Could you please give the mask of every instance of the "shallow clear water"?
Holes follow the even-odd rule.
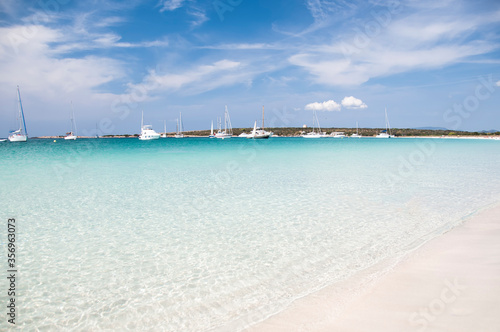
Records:
[[[284,308],[295,299],[350,275],[383,259],[408,250],[408,246],[444,225],[456,224],[465,216],[500,199],[500,141],[483,140],[401,139],[327,139],[275,138],[263,141],[240,139],[223,140],[187,138],[145,142],[134,139],[80,139],[74,142],[45,140],[0,144],[0,212],[5,225],[9,216],[18,219],[19,325],[27,329],[126,330],[207,331],[238,330]],[[2,270],[6,271],[6,227],[0,227],[2,250]],[[2,277],[0,299],[6,304],[6,280]]]

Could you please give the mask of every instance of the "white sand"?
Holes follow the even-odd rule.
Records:
[[[432,240],[410,254],[393,268],[388,269],[392,262],[388,262],[361,273],[347,281],[333,285],[295,302],[284,311],[247,330],[250,331],[399,331],[467,331],[500,331],[500,204],[470,218],[466,222],[447,233]],[[377,271],[388,271],[382,276],[377,276]]]

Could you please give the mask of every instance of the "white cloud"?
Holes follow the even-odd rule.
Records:
[[[259,50],[276,49],[280,49],[280,48],[274,45],[262,43],[240,43],[238,44],[223,44],[206,46],[202,46],[199,48],[206,49],[227,50]]]
[[[390,14],[387,25],[377,25],[369,35],[363,32],[368,26],[351,29],[352,33],[344,35],[330,44],[321,44],[311,45],[305,50],[292,55],[288,59],[291,64],[301,67],[311,74],[312,78],[316,83],[334,86],[360,85],[374,78],[387,76],[416,70],[440,68],[462,62],[469,61],[475,56],[489,53],[500,47],[498,43],[488,40],[491,36],[478,34],[478,30],[498,21],[499,11],[488,15],[477,15],[466,13],[447,12],[448,8],[443,9],[431,14],[423,9],[415,12],[409,16]],[[311,9],[316,8],[312,4],[320,5],[322,1],[311,1]],[[323,14],[320,10],[316,15],[320,18]],[[372,24],[377,24],[376,20],[371,19]],[[470,38],[473,34],[475,38]]]
[[[202,25],[204,23],[209,20],[206,14],[203,10],[197,9],[193,9],[195,10],[190,10],[188,13],[193,16],[194,19],[193,20],[191,23],[192,26],[195,27]]]
[[[341,105],[332,100],[328,100],[321,103],[320,102],[316,102],[308,104],[305,106],[305,110],[326,111],[340,111],[341,109]]]
[[[500,87],[500,81],[497,81],[496,83],[497,84],[495,85]]]
[[[366,104],[362,102],[363,101],[352,96],[348,97],[347,96],[341,101],[341,105],[349,109],[362,109],[367,108],[367,105]]]
[[[107,57],[87,56],[79,58],[61,57],[59,53],[50,50],[50,44],[57,43],[67,38],[61,31],[41,26],[18,26],[7,28],[0,28],[0,69],[1,74],[0,83],[8,85],[16,85],[22,81],[24,87],[37,92],[42,96],[48,96],[52,94],[57,97],[62,93],[74,91],[90,92],[90,90],[100,85],[124,76],[124,72],[119,61]],[[36,32],[36,38],[27,38],[25,31]]]
[[[161,6],[160,13],[168,11],[174,11],[184,6],[186,7],[186,13],[192,16],[194,18],[190,21],[192,29],[200,26],[204,23],[209,20],[205,10],[201,6],[197,5],[195,1],[179,0],[162,0],[159,5]]]
[[[208,91],[224,86],[242,83],[249,83],[249,78],[252,74],[243,70],[242,63],[224,59],[209,65],[201,65],[183,72],[177,73],[158,74],[155,70],[151,70],[140,84],[129,84],[129,91],[144,91],[149,95],[159,91],[174,91],[182,88],[182,93],[187,95],[200,93]]]
[[[162,4],[161,3],[162,7],[160,10],[160,12],[168,11],[172,11],[182,7],[184,0],[164,0]]]

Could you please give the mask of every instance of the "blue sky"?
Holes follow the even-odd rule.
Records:
[[[392,1],[296,0],[224,0],[206,1],[184,0],[140,1],[75,1],[67,0],[25,1],[3,0],[0,5],[0,137],[5,137],[10,129],[16,128],[16,85],[20,86],[30,136],[59,135],[69,130],[72,103],[80,134],[93,134],[97,125],[104,134],[138,133],[142,109],[146,120],[160,132],[166,119],[168,131],[173,131],[180,111],[187,130],[208,129],[212,120],[223,114],[224,106],[228,105],[234,127],[251,127],[265,104],[267,124],[277,126],[293,126],[312,125],[312,109],[316,109],[322,127],[354,127],[357,120],[361,127],[384,127],[384,107],[387,107],[392,127],[416,127],[431,126],[462,130],[500,129],[500,5],[499,1],[425,0]]]

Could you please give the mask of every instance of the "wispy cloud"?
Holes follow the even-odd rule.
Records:
[[[184,94],[197,94],[212,90],[217,88],[223,86],[245,82],[242,78],[246,76],[243,70],[244,65],[242,63],[224,59],[208,65],[201,65],[181,72],[161,74],[155,70],[151,70],[141,83],[137,84],[129,84],[129,91],[140,89],[148,92],[149,97],[160,91],[175,91],[182,88]]]
[[[316,23],[323,22],[329,20],[338,16],[347,11],[353,10],[357,7],[354,1],[336,0],[307,0],[306,5],[311,15],[314,19]]]
[[[16,26],[7,28],[0,28],[0,47],[3,51],[0,55],[0,71],[3,73],[0,78],[0,82],[7,86],[14,86],[21,83],[24,88],[44,98],[54,98],[64,93],[68,93],[77,91],[81,94],[91,95],[93,90],[104,84],[124,76],[123,64],[118,61],[107,57],[87,56],[76,58],[60,58],[56,52],[47,52],[50,44],[56,43],[66,38],[62,32],[42,26],[32,26],[28,27]],[[37,37],[26,42],[17,44],[17,52],[14,52],[9,36],[22,36],[26,28],[37,32]]]
[[[94,27],[101,28],[105,28],[114,26],[122,24],[126,22],[126,20],[124,17],[114,16],[109,16],[111,17],[106,17],[95,22],[93,22]]]
[[[198,27],[202,25],[209,20],[205,9],[200,4],[195,1],[191,0],[162,0],[159,4],[161,13],[174,11],[183,7],[185,8],[185,12],[192,18],[190,22],[192,28]]]
[[[172,11],[182,7],[185,0],[164,0],[160,2],[160,6],[161,6],[160,12],[168,11]]]
[[[199,8],[194,8],[188,11],[188,12],[193,18],[193,20],[191,22],[192,27],[198,27],[210,19],[207,16],[205,11]]]
[[[393,17],[387,27],[379,26],[378,34],[374,34],[371,38],[357,30],[353,34],[333,43],[313,46],[306,52],[299,52],[289,57],[290,63],[303,68],[311,74],[311,78],[317,83],[327,85],[360,85],[373,78],[422,69],[432,69],[450,65],[467,60],[474,56],[488,53],[500,47],[497,43],[487,40],[488,36],[469,38],[477,31],[478,27],[494,22],[499,13],[493,13],[486,17],[470,15],[447,15],[443,11],[430,15],[425,11],[415,13],[410,16],[397,18]],[[345,43],[351,39],[353,43]],[[359,42],[363,38],[363,43]]]
[[[275,44],[263,43],[234,43],[230,44],[223,44],[202,46],[198,48],[207,49],[230,50],[271,50],[288,49],[290,46],[279,46]]]

